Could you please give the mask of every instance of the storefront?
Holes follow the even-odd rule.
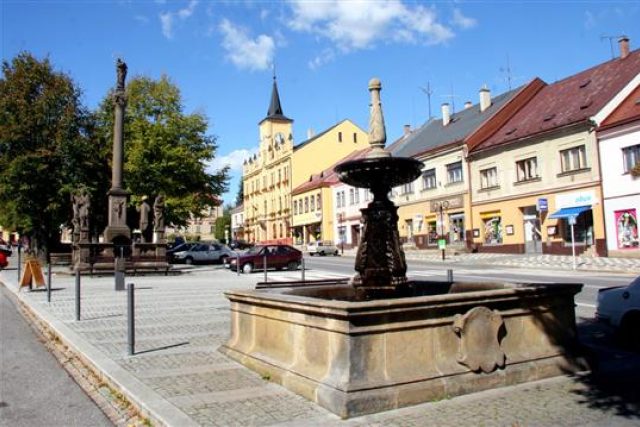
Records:
[[[640,236],[638,223],[640,211],[640,195],[605,200],[605,211],[607,234],[607,248],[611,256],[630,257],[640,257]]]

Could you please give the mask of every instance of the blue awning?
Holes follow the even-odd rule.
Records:
[[[583,212],[591,209],[591,205],[586,205],[588,206],[583,206],[563,208],[555,212],[548,217],[553,219],[576,217]]]

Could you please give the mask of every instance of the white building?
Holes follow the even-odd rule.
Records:
[[[598,131],[599,151],[602,167],[602,182],[606,238],[607,247],[609,256],[640,257],[640,248],[638,218],[640,210],[640,151],[640,73],[637,78],[632,81],[632,91],[620,102],[616,102],[615,107],[601,124]]]
[[[244,239],[244,205],[239,205],[239,206],[231,210],[231,238],[235,240],[236,239]]]
[[[363,225],[361,221],[362,215],[360,210],[366,208],[369,203],[373,200],[373,195],[368,189],[356,188],[340,182],[332,187],[332,197],[334,204],[334,236],[336,236],[336,244],[345,248],[350,248],[358,246],[362,237],[362,231]]]

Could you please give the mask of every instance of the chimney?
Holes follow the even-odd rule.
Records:
[[[620,58],[622,59],[626,58],[629,54],[630,52],[629,43],[629,39],[627,36],[623,35],[618,40],[620,52]]]
[[[480,90],[479,96],[480,98],[480,111],[482,112],[486,110],[491,104],[491,98],[490,91],[485,84]]]
[[[315,133],[313,129],[311,128],[310,127],[307,131],[307,139],[310,139],[314,137]]]
[[[464,108],[465,110],[472,107],[472,102],[470,101],[466,101],[464,105]]]
[[[411,125],[407,124],[406,123],[403,127],[403,136],[408,136],[411,132]]]
[[[443,126],[447,126],[450,122],[450,115],[449,104],[447,103],[443,103],[441,107],[442,109],[442,118]]]

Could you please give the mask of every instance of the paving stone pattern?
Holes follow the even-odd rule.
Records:
[[[253,425],[319,425],[466,426],[639,425],[640,417],[616,414],[615,408],[595,405],[581,393],[586,385],[578,379],[562,378],[490,391],[347,420],[343,420],[310,402],[272,383],[222,355],[216,349],[227,340],[229,329],[229,305],[222,292],[228,289],[250,289],[263,278],[260,274],[238,276],[226,270],[203,270],[177,276],[151,276],[130,278],[136,285],[136,355],[127,356],[126,315],[126,292],[115,292],[112,277],[82,278],[82,321],[74,321],[74,277],[65,275],[54,275],[52,303],[47,305],[45,292],[26,293],[27,302],[51,313],[100,351],[201,425],[206,426]],[[280,273],[298,277],[300,272]]]

